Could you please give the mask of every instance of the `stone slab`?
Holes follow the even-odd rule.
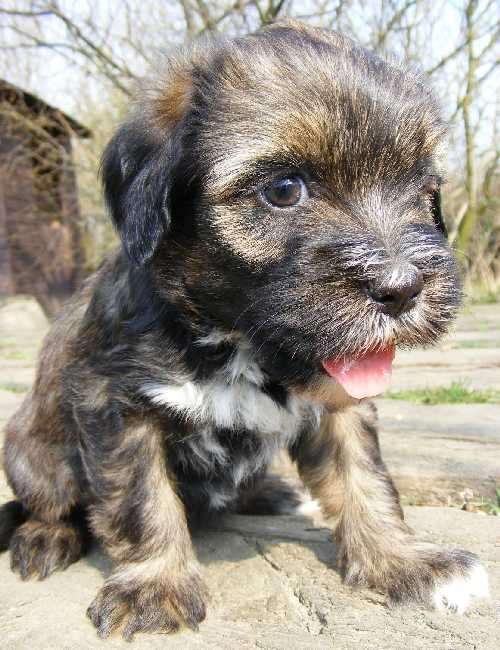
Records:
[[[196,539],[197,550],[211,594],[208,617],[197,633],[183,631],[173,636],[137,635],[133,648],[217,649],[256,648],[267,650],[297,650],[334,648],[340,650],[474,650],[497,650],[500,645],[500,523],[498,519],[446,508],[407,508],[407,520],[425,536],[446,545],[466,547],[480,555],[490,574],[492,598],[475,604],[465,616],[437,612],[418,606],[392,609],[387,607],[383,596],[367,590],[354,591],[342,585],[334,566],[335,550],[325,529],[317,528],[308,520],[288,517],[228,517],[218,530],[207,531]],[[117,635],[104,642],[98,639],[84,612],[109,569],[109,563],[99,550],[94,550],[90,556],[44,582],[22,582],[9,570],[7,554],[0,555],[0,636],[3,648],[10,650],[38,649],[77,650],[131,647]]]
[[[393,400],[377,400],[381,424],[380,429],[380,442],[384,459],[404,500],[416,504],[449,504],[460,505],[464,503],[464,493],[476,499],[495,499],[496,487],[500,485],[500,405],[465,404],[428,406]]]

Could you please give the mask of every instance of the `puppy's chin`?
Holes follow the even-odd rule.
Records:
[[[349,395],[339,383],[326,375],[318,375],[309,383],[306,386],[294,387],[290,389],[294,394],[309,402],[323,405],[326,409],[338,411],[349,407],[358,404],[360,400]]]

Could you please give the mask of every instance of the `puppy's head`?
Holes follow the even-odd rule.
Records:
[[[125,248],[134,264],[150,264],[162,291],[173,295],[195,314],[227,332],[235,331],[247,337],[271,377],[298,388],[324,385],[328,374],[343,382],[352,396],[361,397],[357,372],[366,385],[365,395],[378,390],[390,363],[395,345],[408,346],[431,344],[444,332],[456,312],[460,294],[455,264],[446,240],[440,205],[440,157],[444,130],[436,103],[424,79],[392,62],[383,60],[340,35],[295,24],[277,25],[239,40],[197,48],[185,59],[171,62],[167,76],[147,99],[141,112],[118,132],[105,153],[103,171],[107,199]]]

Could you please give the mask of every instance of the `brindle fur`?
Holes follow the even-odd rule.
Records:
[[[368,402],[324,417],[320,429],[301,439],[292,454],[297,461],[300,474],[312,494],[318,499],[327,518],[336,521],[334,537],[337,545],[337,563],[344,579],[350,585],[366,585],[386,591],[392,602],[403,602],[412,600],[425,601],[438,576],[444,578],[466,573],[475,563],[475,555],[461,550],[445,550],[436,545],[418,540],[404,521],[397,491],[381,457],[376,426],[376,411],[373,403]]]
[[[270,506],[267,468],[278,448],[289,448],[310,491],[319,498],[326,515],[339,517],[336,532],[341,568],[347,581],[385,588],[393,599],[428,598],[436,581],[463,573],[475,558],[464,552],[449,552],[417,541],[403,521],[396,490],[382,462],[371,407],[353,403],[322,371],[322,359],[347,357],[397,342],[401,347],[432,343],[446,330],[458,307],[460,292],[455,263],[445,239],[439,201],[440,161],[443,127],[435,101],[423,78],[392,61],[383,61],[342,36],[296,24],[279,24],[242,39],[196,46],[168,62],[165,75],[144,96],[143,106],[117,133],[105,151],[102,171],[108,207],[122,239],[122,250],[104,264],[54,326],[43,347],[35,386],[6,428],[4,468],[17,500],[0,510],[0,550],[10,544],[13,569],[25,577],[43,577],[77,559],[86,545],[81,513],[116,565],[87,613],[103,637],[119,627],[128,639],[137,631],[174,631],[182,624],[195,628],[205,615],[206,591],[193,553],[187,523],[196,513]],[[415,307],[395,317],[378,312],[362,288],[403,260],[420,268],[425,285]],[[263,203],[258,194],[274,177],[301,173],[311,194],[298,208],[277,209]]]

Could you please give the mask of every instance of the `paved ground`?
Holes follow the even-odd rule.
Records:
[[[381,442],[385,458],[406,501],[418,504],[462,504],[464,491],[477,497],[495,498],[495,486],[500,485],[500,405],[468,404],[425,406],[390,400],[378,400],[382,424]],[[392,382],[394,390],[422,387],[448,386],[453,381],[462,381],[470,388],[500,390],[500,304],[492,305],[478,305],[467,308],[459,319],[453,332],[435,349],[398,353]]]
[[[197,546],[212,598],[207,621],[201,625],[199,633],[184,632],[168,638],[160,636],[138,636],[133,647],[139,650],[148,648],[232,650],[259,648],[267,650],[397,650],[497,650],[500,646],[500,602],[494,599],[480,603],[463,616],[429,611],[419,608],[387,609],[382,597],[369,591],[353,592],[342,585],[334,568],[334,552],[326,531],[312,528],[311,524],[298,519],[233,517],[226,522],[226,530],[205,534]],[[27,649],[84,650],[95,648],[130,648],[116,636],[105,643],[97,639],[85,616],[85,610],[102,582],[107,565],[101,554],[96,553],[43,582],[22,583],[9,571],[7,555],[0,556],[0,628],[1,646],[7,650]],[[481,555],[490,573],[491,588],[497,599],[500,588],[500,547],[494,542],[498,534],[498,519],[452,509],[409,507],[406,513],[409,523],[433,539],[448,545],[464,545]]]
[[[171,637],[138,637],[135,648],[262,648],[267,650],[320,649],[395,649],[498,650],[500,646],[500,518],[462,511],[455,507],[407,507],[406,516],[411,525],[429,538],[451,546],[463,546],[479,554],[490,572],[492,599],[478,604],[464,617],[428,611],[421,608],[389,610],[380,595],[365,591],[355,593],[342,585],[334,568],[334,548],[321,524],[293,518],[228,517],[221,530],[208,532],[196,544],[212,594],[209,616],[198,634],[187,632]],[[378,400],[383,429],[381,440],[384,454],[406,503],[460,505],[466,496],[493,498],[495,485],[500,485],[500,405],[420,406],[392,400]],[[84,614],[109,566],[101,552],[97,549],[86,559],[44,583],[21,583],[8,569],[8,556],[0,555],[0,648],[72,649],[127,647],[118,637],[105,643],[98,641]],[[436,350],[398,354],[393,386],[398,390],[409,387],[447,385],[454,379],[464,379],[472,388],[500,387],[500,305],[470,308],[459,320],[455,333]],[[0,428],[15,408],[32,379],[35,354],[47,325],[37,306],[30,301],[17,301],[0,306]],[[0,480],[0,502],[10,497],[3,476]]]

